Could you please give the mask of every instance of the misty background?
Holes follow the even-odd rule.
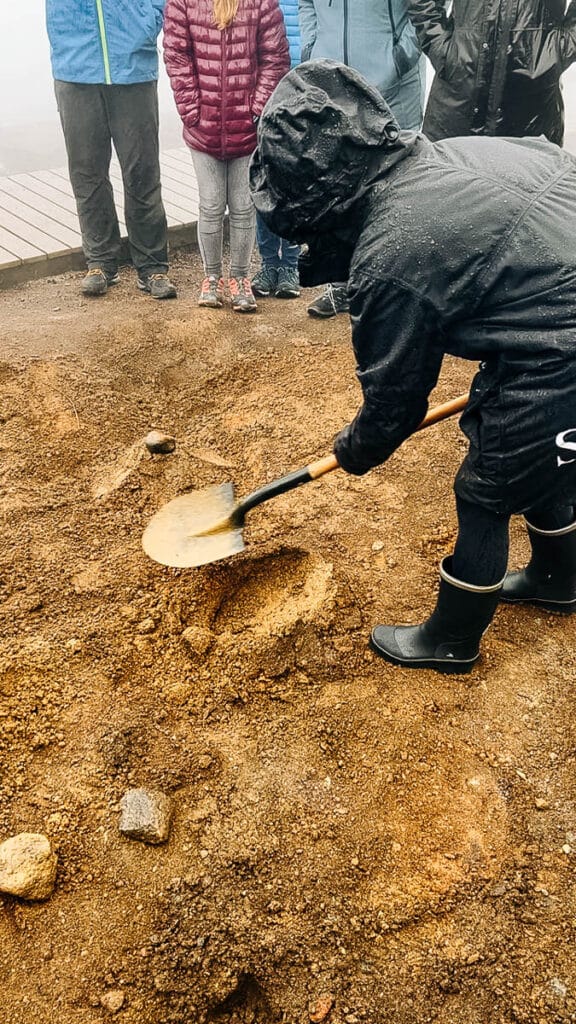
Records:
[[[44,170],[66,165],[66,154],[54,96],[49,47],[45,25],[45,0],[1,0],[0,67],[0,176],[35,170]],[[160,103],[161,145],[164,150],[182,144],[180,119],[175,108],[169,83],[160,57],[159,99]]]
[[[2,28],[0,36],[0,95],[2,99],[0,110],[0,175],[55,168],[66,164],[66,156],[54,97],[48,42],[45,27],[44,0],[2,0]],[[181,144],[181,126],[163,64],[160,58],[159,98],[160,102],[161,145],[164,150]],[[576,64],[564,77],[564,91],[566,107],[566,147],[576,154]]]

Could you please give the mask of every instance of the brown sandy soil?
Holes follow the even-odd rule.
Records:
[[[433,605],[439,559],[450,551],[456,529],[450,483],[465,446],[454,420],[414,436],[384,467],[359,480],[337,472],[250,513],[243,554],[201,569],[173,570],[150,561],[141,550],[141,535],[153,512],[178,493],[233,478],[240,494],[329,452],[334,433],[354,414],[359,398],[345,318],[322,324],[306,316],[306,301],[263,301],[253,318],[195,308],[198,263],[189,256],[173,266],[181,298],[165,305],[138,294],[129,270],[106,298],[87,303],[78,296],[78,274],[36,283],[1,294],[0,547],[0,840],[20,831],[46,832],[59,855],[55,894],[42,904],[0,898],[0,1019],[3,1024],[95,1024],[113,1015],[100,1001],[111,989],[124,993],[116,1018],[126,1024],[304,1024],[311,1020],[340,1024],[554,1024],[576,1021],[576,834],[575,623],[530,609],[501,608],[483,643],[483,658],[470,675],[447,677],[389,666],[367,651],[367,633],[374,622],[419,621]],[[170,793],[176,809],[169,843],[152,848],[119,835],[118,800],[133,785]],[[465,392],[475,367],[448,360],[433,402]],[[150,457],[141,440],[153,426],[176,434],[175,454]],[[512,562],[521,564],[528,550],[520,521],[513,524]]]

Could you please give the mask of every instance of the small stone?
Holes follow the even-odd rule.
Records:
[[[206,653],[213,640],[213,635],[210,630],[200,626],[189,626],[182,632],[182,638],[194,653],[200,655]]]
[[[557,977],[553,977],[549,982],[550,989],[554,995],[560,999],[565,999],[567,995],[568,991],[567,987],[563,981]]]
[[[57,870],[57,856],[53,851],[49,840],[45,835],[33,833],[21,833],[0,843],[0,891],[31,900],[42,900],[50,896],[54,888]]]
[[[335,996],[331,993],[322,993],[315,1001],[309,1005],[309,1018],[312,1024],[318,1024],[326,1020],[335,1003]]]
[[[117,989],[115,990],[109,990],[100,997],[100,1005],[111,1014],[115,1014],[121,1009],[124,1004],[125,996],[122,990]]]
[[[120,802],[121,816],[119,828],[121,833],[127,837],[154,845],[166,842],[169,835],[172,812],[171,799],[161,792],[142,788],[129,790],[124,794]]]
[[[375,541],[372,545],[372,551],[374,552],[378,552],[383,550],[385,545],[384,546],[384,542],[380,541]]]
[[[175,450],[176,444],[176,439],[170,435],[158,430],[152,430],[145,437],[144,442],[148,450],[152,454],[170,454]]]
[[[138,633],[144,635],[154,632],[156,625],[152,617],[147,617],[138,624],[136,628]]]
[[[535,808],[538,810],[547,810],[550,806],[549,801],[544,798],[539,797],[535,799]]]

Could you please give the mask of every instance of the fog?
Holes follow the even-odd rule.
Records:
[[[66,160],[60,125],[53,92],[49,47],[45,26],[45,0],[1,0],[0,63],[0,174],[10,174],[30,170],[46,169],[65,164]],[[181,126],[173,101],[168,81],[161,60],[159,90],[161,118],[161,140],[164,147],[180,145],[181,139]]]
[[[0,175],[62,166],[66,161],[64,147],[53,92],[48,42],[45,29],[44,0],[1,0],[0,61]],[[179,145],[181,140],[181,128],[163,66],[160,60],[160,81],[161,143],[164,148]],[[567,128],[566,147],[576,152],[576,65],[564,77]]]

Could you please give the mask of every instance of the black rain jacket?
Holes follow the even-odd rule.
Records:
[[[354,421],[339,434],[334,449],[342,468],[358,475],[385,461],[421,423],[445,353],[483,363],[460,425],[470,440],[470,451],[455,482],[459,495],[501,513],[521,512],[540,504],[551,508],[576,502],[576,159],[544,140],[464,138],[432,144],[424,136],[400,132],[382,96],[351,69],[327,60],[302,64],[284,77],[263,111],[250,172],[253,201],[267,224],[279,236],[310,245],[309,257],[317,282],[333,280],[333,258],[348,271],[352,337],[364,402]]]
[[[466,135],[543,136],[562,146],[564,130],[564,110],[560,86],[560,76],[576,58],[576,1],[572,0],[565,15],[566,0],[453,0],[451,14],[447,14],[447,0],[409,0],[408,8],[422,48],[429,58],[436,72],[428,102],[423,131],[432,140]]]

